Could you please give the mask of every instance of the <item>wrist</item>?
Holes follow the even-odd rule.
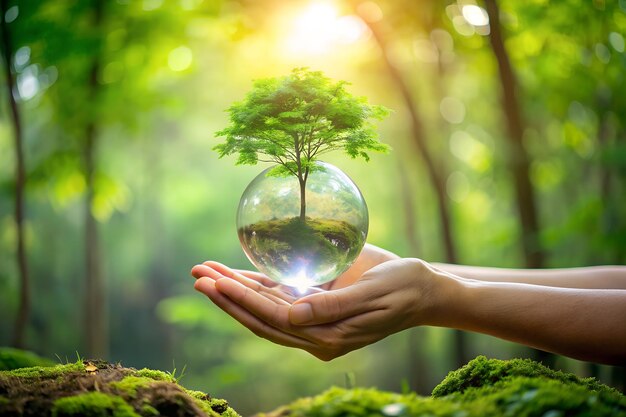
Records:
[[[458,319],[463,313],[463,305],[465,305],[465,299],[470,296],[470,289],[466,280],[438,269],[434,267],[426,262],[416,259],[417,274],[421,282],[421,292],[420,301],[421,307],[415,318],[415,325],[424,325],[456,328]]]

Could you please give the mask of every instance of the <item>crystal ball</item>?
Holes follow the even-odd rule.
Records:
[[[248,185],[241,198],[237,214],[237,230],[242,247],[250,261],[263,273],[275,282],[302,290],[334,280],[351,266],[365,245],[368,229],[368,210],[360,190],[348,176],[336,167],[327,163],[316,161],[305,183],[303,204],[300,182],[295,175],[275,176],[270,173],[273,167],[264,170]]]

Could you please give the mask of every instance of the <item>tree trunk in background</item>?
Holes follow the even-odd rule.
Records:
[[[86,185],[87,189],[85,203],[85,252],[86,265],[85,312],[84,334],[86,339],[86,354],[93,358],[106,358],[108,347],[108,327],[106,313],[106,289],[102,272],[98,228],[92,209],[95,195],[96,149],[98,132],[95,116],[91,115],[85,130],[83,153]],[[91,65],[88,83],[90,105],[94,106],[98,98],[98,74],[100,70],[100,63],[99,50],[95,50]],[[100,31],[103,15],[103,0],[95,0],[93,27],[95,31]]]
[[[505,116],[509,142],[508,151],[510,168],[514,178],[514,187],[521,226],[523,251],[524,251],[526,267],[531,268],[544,268],[544,254],[539,243],[539,234],[540,230],[534,192],[530,179],[529,171],[530,161],[523,142],[524,127],[517,95],[517,87],[509,57],[504,45],[499,16],[499,9],[495,0],[485,0],[486,9],[489,17],[490,27],[489,37],[493,53],[497,61],[502,92],[502,102]]]
[[[407,331],[408,339],[408,380],[410,389],[415,392],[421,395],[429,395],[431,387],[429,386],[430,376],[428,361],[424,352],[425,328],[414,328]],[[416,223],[417,214],[413,199],[414,191],[409,182],[409,176],[405,165],[401,157],[396,157],[397,161],[400,189],[403,205],[405,217],[405,233],[407,241],[409,245],[410,256],[419,256],[420,248],[417,232]]]
[[[446,262],[451,263],[458,263],[456,247],[453,237],[450,210],[446,195],[444,170],[440,168],[444,165],[435,161],[426,142],[423,122],[412,93],[408,83],[401,72],[392,60],[388,49],[384,31],[377,22],[372,22],[358,12],[358,4],[353,3],[356,14],[361,16],[371,30],[373,36],[381,51],[388,72],[390,76],[400,93],[411,119],[411,136],[425,163],[431,184],[434,190],[439,208],[438,212]],[[457,367],[465,363],[465,356],[466,346],[464,334],[459,331],[454,331],[454,343],[455,360]]]
[[[13,92],[15,83],[12,71],[12,64],[14,51],[11,42],[9,29],[5,17],[8,6],[8,0],[0,0],[0,23],[2,34],[2,49],[6,74],[5,85],[9,107],[11,112],[11,119],[13,127],[16,162],[15,173],[15,207],[14,218],[16,226],[17,242],[17,262],[20,280],[19,304],[15,324],[12,345],[17,348],[23,348],[25,331],[28,321],[30,310],[30,284],[27,263],[25,245],[24,222],[25,213],[24,194],[26,178],[23,142],[23,135],[19,110]]]
[[[401,157],[396,157],[397,162],[401,197],[403,201],[403,205],[405,217],[405,235],[408,243],[411,256],[416,257],[420,256],[420,247],[416,227],[416,220],[417,216],[413,198],[414,192],[408,180],[407,169]]]
[[[381,50],[389,75],[401,94],[406,109],[409,113],[411,121],[411,136],[425,163],[431,184],[434,190],[439,207],[440,224],[446,261],[450,263],[457,263],[456,247],[453,239],[450,212],[445,187],[445,181],[443,173],[438,169],[441,165],[435,161],[427,145],[422,120],[407,82],[402,74],[392,61],[383,32],[378,23],[370,22],[363,18],[372,32],[374,38]]]
[[[541,268],[545,266],[544,253],[540,245],[539,236],[540,229],[534,191],[530,179],[530,159],[523,142],[524,127],[519,103],[517,95],[517,85],[508,54],[504,45],[498,5],[495,0],[485,0],[486,9],[489,18],[490,30],[489,37],[492,50],[497,62],[502,93],[502,101],[509,141],[508,148],[509,165],[514,179],[514,186],[521,228],[521,236],[526,268]],[[556,358],[550,353],[533,349],[533,358],[549,366],[553,366]]]
[[[159,357],[152,359],[157,363],[169,363],[173,357],[175,338],[172,325],[155,317],[155,307],[161,301],[171,296],[171,277],[168,273],[172,261],[169,235],[163,213],[163,199],[159,197],[163,190],[163,161],[166,154],[163,150],[164,142],[162,137],[156,136],[145,142],[143,153],[144,157],[144,167],[142,171],[146,179],[142,187],[146,194],[142,199],[144,206],[144,235],[150,258],[147,280],[150,286],[145,310],[152,310],[153,324],[157,330],[155,339],[139,339],[149,343],[159,343],[161,350]],[[175,123],[166,123],[161,128],[166,138],[175,138],[180,136]]]

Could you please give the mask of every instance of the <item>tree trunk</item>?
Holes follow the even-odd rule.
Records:
[[[530,159],[523,142],[524,129],[521,112],[517,96],[517,85],[508,54],[505,48],[501,29],[498,5],[495,0],[485,0],[486,9],[489,17],[490,29],[489,37],[492,50],[497,62],[502,93],[502,101],[508,133],[509,144],[508,149],[509,164],[514,178],[514,186],[521,229],[522,244],[526,268],[544,268],[544,253],[541,248],[539,237],[540,230],[535,197],[529,174]],[[555,356],[550,353],[534,349],[533,358],[549,366],[554,365]]]
[[[23,136],[20,113],[13,93],[15,82],[12,71],[13,56],[14,52],[10,37],[10,32],[6,21],[4,17],[8,8],[8,0],[0,0],[0,23],[2,34],[2,45],[6,76],[6,86],[8,103],[11,113],[16,161],[15,172],[15,208],[14,217],[16,226],[17,242],[17,262],[20,280],[19,304],[15,322],[12,345],[17,348],[23,348],[25,331],[28,321],[30,310],[30,283],[26,256],[24,226],[25,210],[24,193],[26,180]]]
[[[299,218],[301,222],[305,222],[306,218],[306,182],[302,179],[299,178],[300,196],[300,213]]]
[[[412,94],[407,82],[402,74],[392,61],[383,32],[378,23],[368,21],[365,15],[362,19],[367,23],[381,51],[389,74],[401,95],[411,119],[411,130],[413,142],[417,147],[426,165],[429,178],[434,190],[439,207],[439,213],[441,232],[443,239],[445,258],[448,263],[457,263],[456,247],[452,235],[451,218],[446,193],[443,173],[437,168],[443,166],[435,161],[427,145],[422,121]]]
[[[87,191],[85,201],[85,250],[86,268],[85,323],[86,352],[90,357],[99,358],[105,358],[108,352],[108,329],[106,315],[106,290],[101,268],[98,228],[92,209],[95,195],[95,186],[97,130],[95,116],[91,116],[85,130],[84,146],[83,151],[86,185]],[[100,62],[99,51],[96,51],[91,65],[88,83],[89,94],[92,105],[98,100],[98,74],[100,70]],[[101,25],[104,5],[102,0],[96,0],[94,4],[94,29],[99,32]]]
[[[420,247],[417,233],[416,220],[417,216],[413,198],[414,198],[413,191],[409,183],[407,170],[402,158],[398,157],[397,159],[398,173],[400,180],[400,191],[403,203],[405,218],[405,233],[407,241],[409,245],[411,256],[418,257],[420,254]]]
[[[435,161],[428,147],[421,117],[407,81],[391,59],[384,34],[378,23],[368,21],[367,16],[361,16],[372,32],[372,34],[382,53],[388,73],[400,92],[410,116],[412,137],[414,143],[418,149],[425,163],[431,184],[435,192],[435,196],[439,207],[439,219],[446,263],[458,263],[456,246],[453,238],[452,223],[448,201],[446,194],[444,169],[438,169],[444,165]],[[455,359],[457,367],[465,363],[464,351],[466,347],[465,338],[461,331],[453,332]]]
[[[516,94],[517,87],[509,57],[504,45],[499,15],[499,10],[496,0],[485,0],[486,9],[489,17],[490,27],[489,37],[493,53],[497,61],[502,94],[502,99],[509,139],[508,154],[510,166],[514,179],[514,185],[522,235],[522,244],[527,268],[542,268],[544,264],[544,254],[539,243],[539,224],[534,191],[530,180],[529,169],[530,161],[523,142],[523,134],[524,130],[521,112]]]

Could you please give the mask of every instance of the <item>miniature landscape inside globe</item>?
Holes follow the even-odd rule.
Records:
[[[304,211],[301,205],[300,185],[296,176],[268,176],[272,168],[266,169],[249,184],[240,201],[237,218],[238,234],[243,248],[250,261],[262,272],[276,282],[301,289],[319,285],[331,281],[347,270],[359,254],[366,240],[368,228],[368,216],[367,207],[359,190],[349,177],[337,168],[327,163],[316,162],[306,182]]]

